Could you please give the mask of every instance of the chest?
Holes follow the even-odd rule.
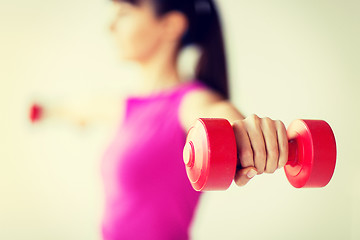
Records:
[[[185,140],[186,134],[180,125],[176,108],[172,108],[168,104],[164,103],[163,104],[145,105],[134,107],[128,106],[123,124],[119,128],[115,138],[110,145],[104,157],[103,163],[107,173],[106,177],[119,184],[119,188],[131,191],[142,189],[147,190],[158,188],[160,184],[174,178],[178,175],[183,176],[185,171],[182,159],[182,151]]]

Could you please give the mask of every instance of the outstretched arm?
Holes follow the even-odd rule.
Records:
[[[233,128],[237,144],[238,160],[238,164],[242,167],[236,172],[235,181],[238,186],[245,186],[251,178],[258,174],[267,173],[274,173],[277,169],[281,168],[286,164],[288,156],[288,144],[285,126],[280,120],[273,120],[267,117],[260,119],[257,115],[253,114],[246,118],[227,100],[223,99],[220,95],[213,91],[204,89],[205,90],[194,91],[185,95],[180,107],[180,120],[186,133],[197,118],[225,118],[230,122]]]
[[[51,119],[63,122],[67,122],[75,125],[81,127],[94,124],[111,124],[118,120],[123,110],[123,101],[121,97],[115,96],[99,95],[97,96],[70,96],[61,99],[37,100],[33,101],[31,104],[36,104],[40,110],[41,113],[36,116],[40,119],[31,119],[39,121]]]

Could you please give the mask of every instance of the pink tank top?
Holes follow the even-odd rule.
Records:
[[[139,97],[131,96],[126,99],[126,106],[125,117],[114,138],[104,155],[102,161],[102,172],[105,194],[105,205],[102,223],[102,234],[104,240],[151,240],[180,240],[189,239],[189,231],[199,198],[201,194],[193,189],[187,177],[182,157],[182,153],[185,142],[186,133],[182,128],[179,121],[179,105],[184,95],[188,92],[198,88],[207,87],[198,80],[181,84],[175,88],[146,96]]]

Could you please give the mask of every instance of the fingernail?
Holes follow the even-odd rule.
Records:
[[[247,177],[251,179],[252,178],[256,175],[257,175],[257,171],[256,171],[253,169],[252,168],[249,172],[248,170]]]

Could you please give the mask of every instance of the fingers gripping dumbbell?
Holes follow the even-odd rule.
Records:
[[[235,176],[236,168],[242,166],[238,166],[236,141],[233,129],[231,125],[226,119],[210,118],[199,118],[188,131],[186,141],[183,152],[183,157],[188,177],[194,189],[198,191],[207,190],[226,190],[230,185]],[[287,130],[289,153],[287,163],[284,168],[288,180],[295,188],[310,187],[323,187],[327,185],[333,174],[336,162],[336,144],[334,135],[330,126],[325,121],[319,120],[295,120],[290,125]]]

